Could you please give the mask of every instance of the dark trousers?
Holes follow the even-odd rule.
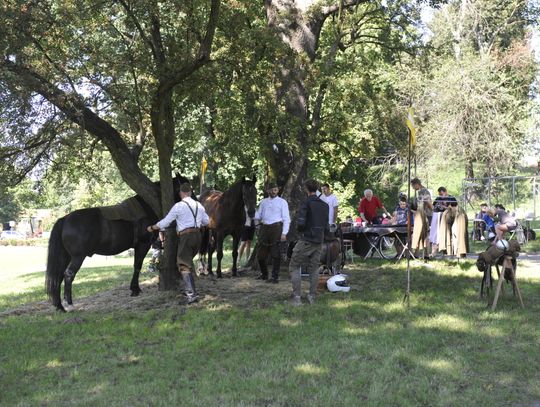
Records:
[[[270,255],[272,260],[272,279],[278,280],[281,256],[280,251],[280,243],[282,231],[282,223],[278,222],[270,225],[261,225],[259,232],[258,241],[259,245],[257,257],[261,272],[262,278],[268,278],[267,261],[268,256]]]
[[[182,276],[185,286],[184,288],[186,296],[191,297],[196,296],[196,292],[194,278],[194,268],[193,259],[198,252],[201,244],[201,233],[197,230],[192,232],[181,235],[178,236],[177,257],[177,266]]]

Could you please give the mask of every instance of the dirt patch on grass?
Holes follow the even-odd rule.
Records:
[[[242,270],[239,277],[232,278],[230,273],[224,273],[221,279],[205,276],[196,277],[196,287],[200,298],[198,303],[189,306],[193,308],[202,307],[254,306],[259,307],[265,307],[276,302],[288,299],[291,293],[291,285],[287,273],[284,268],[280,275],[279,284],[271,284],[254,278],[259,274],[251,270]],[[129,284],[124,285],[86,297],[77,297],[76,282],[74,286],[74,306],[70,311],[102,312],[129,311],[176,308],[185,306],[185,298],[181,287],[176,291],[158,292],[158,275],[140,283],[142,293],[136,297],[130,297]],[[23,305],[17,308],[0,312],[0,317],[13,315],[48,314],[55,312],[51,304],[47,300]],[[307,289],[305,282],[302,288]]]

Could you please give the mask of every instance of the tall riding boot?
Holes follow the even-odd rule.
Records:
[[[269,281],[273,283],[277,283],[279,278],[280,264],[281,257],[274,257],[272,263],[272,277]]]
[[[264,259],[259,259],[258,261],[260,269],[261,274],[256,278],[262,280],[267,280],[268,278],[268,271],[266,263],[267,259],[266,258]]]
[[[197,301],[198,297],[196,292],[194,279],[193,274],[192,272],[182,272],[182,277],[185,285],[184,289],[187,299],[187,303],[190,304]]]

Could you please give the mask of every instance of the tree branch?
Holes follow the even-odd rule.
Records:
[[[124,181],[150,205],[157,213],[161,213],[161,206],[159,201],[157,188],[153,184],[141,170],[132,156],[128,147],[117,130],[110,124],[86,107],[81,98],[76,94],[70,95],[51,84],[48,80],[26,67],[6,59],[0,62],[0,70],[8,71],[20,79],[25,88],[38,93],[59,109],[73,122],[77,124],[101,141],[108,149],[119,170]]]

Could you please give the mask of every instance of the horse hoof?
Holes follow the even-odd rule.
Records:
[[[75,306],[74,308],[73,304],[68,304],[67,306],[66,304],[65,311],[66,312],[71,312],[75,310]]]
[[[137,291],[132,291],[130,296],[133,297],[139,296],[139,294],[143,291],[139,290],[135,290]]]

